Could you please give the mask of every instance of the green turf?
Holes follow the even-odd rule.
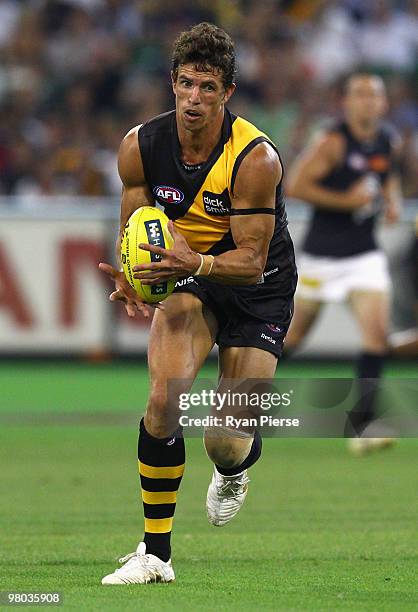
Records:
[[[19,411],[32,412],[111,411],[142,410],[148,387],[148,375],[145,363],[94,364],[88,363],[56,363],[18,362],[14,364],[0,363],[0,412]],[[312,378],[331,377],[340,378],[353,376],[353,365],[335,362],[311,363],[285,362],[278,367],[276,375],[279,378]],[[417,376],[416,365],[393,362],[387,366],[387,376],[408,378]],[[216,364],[212,362],[204,367],[199,375],[203,378],[215,378],[217,374]]]
[[[204,515],[204,501],[211,468],[198,439],[187,440],[188,461],[177,510],[172,552],[177,579],[175,584],[115,588],[99,586],[101,576],[115,568],[114,559],[133,550],[141,534],[141,516],[136,465],[136,428],[131,426],[79,425],[2,425],[0,432],[0,590],[62,591],[66,610],[172,610],[232,611],[240,610],[397,611],[417,610],[416,541],[417,441],[401,440],[396,448],[359,460],[348,455],[343,440],[265,440],[263,458],[251,471],[252,482],[245,506],[233,523],[219,530],[208,525]],[[37,367],[9,368],[6,383],[26,380],[27,390],[8,397],[6,409],[40,409],[42,396],[63,401],[67,392],[72,400],[61,409],[70,410],[74,399],[90,395],[76,407],[98,412],[101,403],[93,394],[123,407],[123,383],[135,381],[137,398],[146,389],[146,382],[135,367],[61,367],[41,373]]]

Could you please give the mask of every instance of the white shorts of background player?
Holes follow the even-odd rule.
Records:
[[[296,296],[311,300],[325,302],[343,302],[352,291],[376,291],[389,292],[391,288],[391,283],[386,255],[379,249],[358,255],[342,258],[316,256],[301,252],[297,261],[299,279]]]

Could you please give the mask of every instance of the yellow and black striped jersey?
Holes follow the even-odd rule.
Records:
[[[226,108],[220,140],[207,160],[200,165],[190,168],[183,164],[177,131],[175,110],[158,116],[141,126],[138,131],[138,137],[146,181],[155,199],[156,204],[163,208],[167,216],[174,221],[177,229],[183,234],[191,248],[200,253],[210,253],[215,255],[235,248],[230,229],[230,218],[234,213],[231,207],[231,198],[237,173],[241,163],[245,156],[260,142],[268,142],[278,154],[277,149],[267,136],[246,120],[232,114]],[[275,231],[270,244],[269,259],[274,259],[274,253],[283,255],[283,249],[277,244],[284,229],[287,225],[281,182],[276,188]]]

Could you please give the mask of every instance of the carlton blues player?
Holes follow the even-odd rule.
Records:
[[[344,118],[333,123],[305,149],[290,170],[287,188],[289,195],[304,200],[312,206],[312,214],[298,263],[299,283],[296,296],[295,313],[285,345],[291,350],[297,347],[311,328],[325,302],[347,301],[360,329],[362,345],[357,367],[360,389],[360,399],[351,417],[356,434],[362,432],[364,436],[350,440],[351,449],[359,454],[392,443],[389,438],[373,434],[370,425],[375,415],[375,385],[365,379],[379,379],[387,350],[387,333],[389,318],[390,282],[386,258],[375,241],[374,230],[377,218],[382,213],[387,223],[397,222],[401,206],[401,190],[396,165],[400,145],[399,138],[383,120],[388,106],[384,83],[380,77],[367,74],[356,74],[347,79],[343,100]]]

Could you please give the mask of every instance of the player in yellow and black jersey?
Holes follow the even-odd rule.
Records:
[[[259,144],[266,143],[278,155],[276,149],[267,136],[246,120],[235,116],[225,109],[220,138],[207,160],[202,163],[188,164],[183,161],[177,129],[176,112],[172,111],[155,118],[138,129],[138,137],[145,178],[157,202],[185,238],[189,246],[197,252],[217,256],[236,249],[231,222],[231,216],[237,224],[250,214],[257,223],[258,215],[273,215],[274,229],[269,244],[264,268],[254,283],[248,284],[237,278],[231,285],[223,278],[212,281],[213,272],[209,277],[187,277],[179,281],[175,291],[195,293],[214,313],[218,321],[217,343],[221,346],[255,346],[280,356],[291,313],[290,305],[294,291],[295,271],[292,245],[287,229],[287,221],[280,181],[275,190],[274,207],[238,208],[233,205],[235,181],[242,162]]]
[[[175,291],[154,314],[149,343],[150,394],[140,427],[138,454],[146,533],[136,552],[122,559],[123,566],[103,579],[103,585],[172,581],[174,577],[171,561],[170,538],[177,495],[185,464],[184,439],[178,426],[178,407],[168,391],[170,379],[185,380],[183,391],[188,390],[215,343],[219,346],[220,386],[225,379],[273,378],[292,314],[293,298],[297,280],[292,243],[288,231],[282,195],[282,165],[276,148],[266,135],[244,119],[231,114],[225,107],[234,91],[235,57],[232,40],[224,31],[210,24],[203,23],[180,35],[174,46],[172,69],[172,83],[177,108],[131,130],[123,140],[119,155],[119,171],[123,184],[120,227],[122,231],[132,212],[142,205],[159,205],[170,219],[169,228],[175,244],[169,251],[149,245],[145,248],[162,256],[162,261],[134,267],[136,277],[146,284],[157,284],[172,278],[178,279]],[[223,526],[238,512],[246,496],[248,483],[247,471],[261,455],[261,439],[257,430],[234,431],[223,428],[205,431],[205,448],[215,467],[207,498],[207,514],[212,525]],[[122,273],[106,263],[100,268],[114,279],[116,288],[109,299],[124,301],[129,315],[149,315],[148,308],[133,291]]]

